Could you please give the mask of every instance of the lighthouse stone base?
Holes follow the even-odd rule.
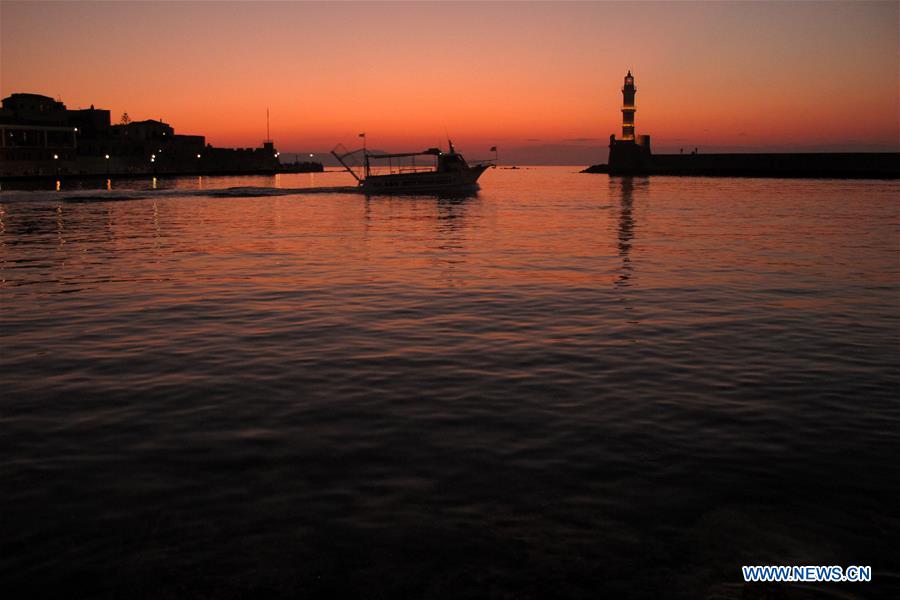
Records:
[[[639,136],[636,140],[617,140],[613,134],[610,138],[608,169],[610,174],[645,174],[651,172],[651,158],[650,135]]]

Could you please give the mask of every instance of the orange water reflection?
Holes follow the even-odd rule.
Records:
[[[396,289],[507,290],[529,288],[540,294],[572,289],[652,290],[724,286],[736,292],[801,285],[805,278],[856,281],[866,272],[888,280],[878,250],[890,243],[889,230],[878,233],[881,221],[865,216],[866,240],[852,219],[863,219],[844,203],[847,193],[862,194],[866,187],[892,185],[875,182],[826,183],[810,181],[720,180],[712,187],[700,179],[654,178],[612,178],[579,174],[572,167],[512,171],[494,170],[484,175],[484,189],[475,197],[460,199],[367,197],[354,195],[290,195],[248,198],[153,196],[147,199],[93,204],[57,203],[51,229],[67,251],[43,258],[56,265],[51,274],[26,270],[6,274],[6,279],[36,282],[45,276],[82,281],[86,271],[102,279],[124,281],[180,281],[179,288],[158,291],[182,296],[224,293],[235,284],[276,291],[304,289],[346,289],[345,302],[352,302],[354,288],[373,286]],[[195,189],[206,184],[214,187],[346,185],[344,173],[272,177],[187,179],[176,184]],[[50,224],[37,206],[15,203],[6,206],[1,234],[6,241],[17,239],[22,227],[38,233]],[[26,246],[5,246],[6,262],[30,251]],[[888,207],[873,205],[871,211],[888,211]],[[822,257],[832,257],[823,271]]]

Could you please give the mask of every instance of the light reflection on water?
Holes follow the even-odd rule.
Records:
[[[737,596],[740,564],[872,564],[883,587],[897,569],[898,436],[896,182],[589,177],[566,167],[486,172],[480,194],[466,199],[396,198],[333,194],[248,197],[179,196],[177,190],[348,185],[341,173],[158,180],[159,193],[132,200],[129,191],[147,192],[151,182],[116,182],[85,203],[64,202],[65,192],[4,192],[0,197],[0,369],[2,573],[16,590],[65,585],[73,597],[233,596],[262,590],[268,597],[670,597]],[[784,597],[812,597],[788,587]]]

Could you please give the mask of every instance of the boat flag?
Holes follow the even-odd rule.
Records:
[[[497,151],[497,147],[496,146],[492,146],[489,151],[491,152],[495,152]]]

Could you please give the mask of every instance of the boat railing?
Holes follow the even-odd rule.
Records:
[[[437,171],[435,166],[420,165],[414,166],[400,166],[394,165],[390,166],[386,165],[382,166],[376,166],[372,165],[370,168],[370,175],[376,176],[389,175],[422,173]]]

